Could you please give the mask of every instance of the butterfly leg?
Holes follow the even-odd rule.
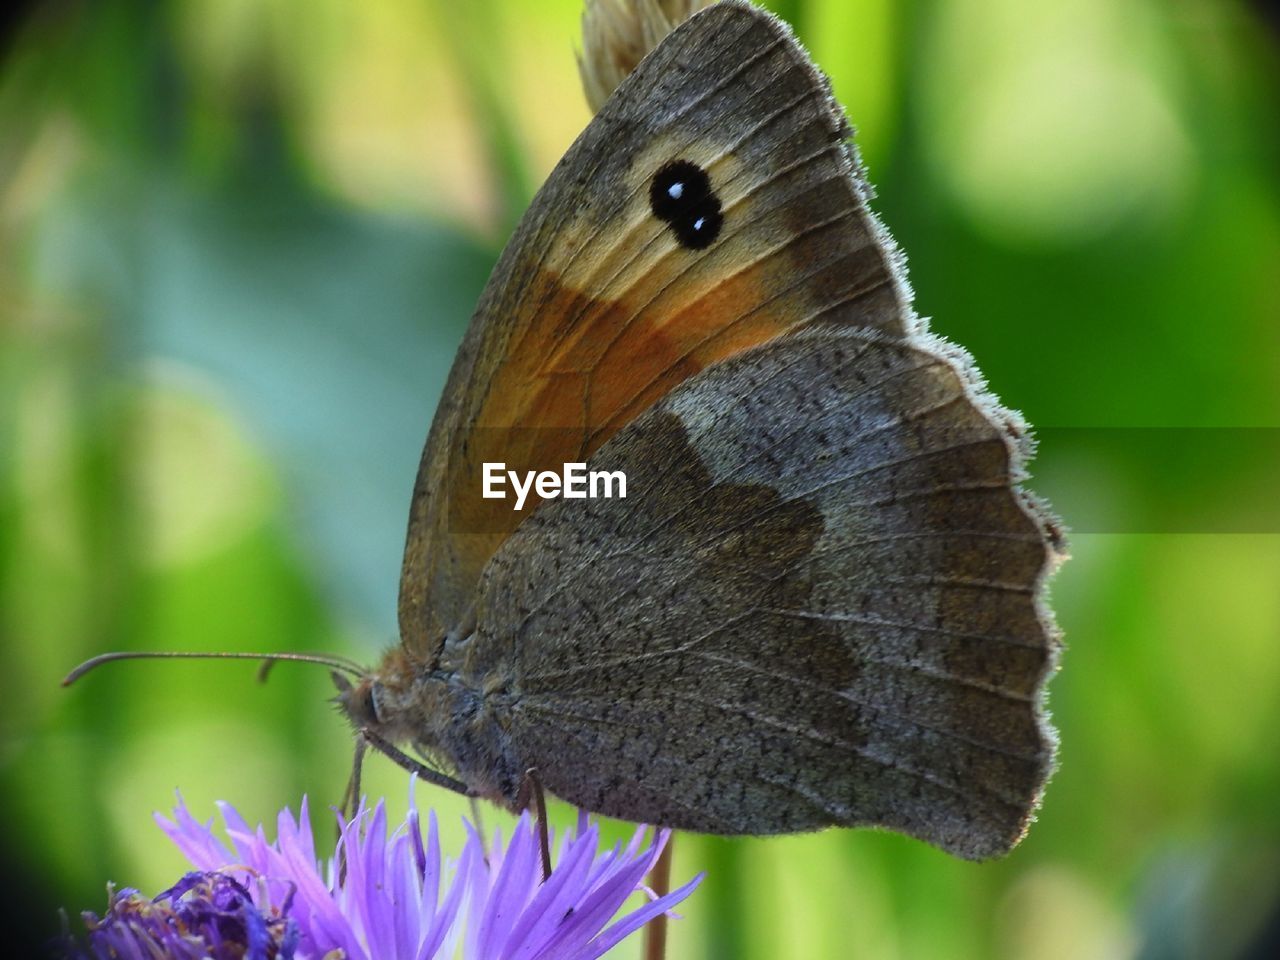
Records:
[[[486,864],[490,862],[490,852],[488,842],[488,836],[483,823],[483,811],[477,797],[471,796],[469,802],[472,820],[480,839],[483,858]]]
[[[358,735],[355,739],[355,748],[350,775],[339,808],[344,819],[349,822],[356,814],[358,808],[364,756],[368,745],[368,740]]]
[[[518,794],[516,806],[522,810],[528,809],[532,800],[538,825],[540,851],[542,864],[542,878],[544,883],[551,875],[551,863],[545,793],[536,768],[529,768],[525,772]]]
[[[351,772],[340,806],[342,818],[340,823],[335,826],[335,844],[339,861],[339,883],[345,882],[347,867],[345,845],[340,843],[343,825],[352,821],[358,811],[362,774],[363,760],[367,747],[367,740],[357,734]]]

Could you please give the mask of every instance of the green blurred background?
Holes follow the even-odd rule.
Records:
[[[255,821],[308,793],[320,809],[340,798],[351,745],[324,670],[282,665],[260,686],[251,664],[122,664],[63,691],[57,681],[77,661],[105,650],[329,650],[369,660],[395,640],[395,596],[407,505],[422,441],[452,355],[487,272],[534,189],[588,119],[574,67],[580,0],[172,0],[144,3],[30,3],[0,52],[0,806],[7,949],[22,951],[57,929],[56,907],[102,909],[108,878],[153,893],[173,882],[184,863],[150,821],[179,788],[199,816],[227,798]],[[1280,83],[1275,26],[1259,8],[1220,0],[1084,0],[1068,5],[1002,0],[793,0],[772,5],[796,26],[851,112],[886,223],[910,256],[918,309],[974,353],[995,390],[1042,430],[1037,480],[1076,531],[1053,597],[1069,645],[1050,700],[1062,737],[1061,766],[1027,841],[1001,863],[968,865],[897,835],[842,831],[769,841],[680,838],[674,876],[709,873],[673,931],[672,958],[1270,956],[1280,943],[1280,443]],[[374,758],[365,785],[404,810],[405,776]],[[440,792],[422,791],[459,843],[463,804]]]

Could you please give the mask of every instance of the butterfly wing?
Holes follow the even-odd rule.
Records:
[[[548,178],[495,268],[454,363],[425,448],[414,492],[401,583],[401,639],[410,650],[426,654],[468,618],[483,565],[537,503],[515,513],[509,501],[482,498],[482,463],[504,462],[514,469],[547,469],[583,459],[659,398],[699,371],[816,318],[904,336],[907,295],[895,277],[887,238],[865,205],[847,125],[825,82],[782,22],[746,3],[727,0],[694,16],[670,35],[615,92]],[[720,207],[720,230],[711,245],[694,248],[653,212],[651,190],[656,174],[675,160],[703,170]]]
[[[502,722],[522,763],[538,768],[547,789],[580,807],[627,819],[709,832],[767,834],[836,825],[889,826],[971,859],[1003,854],[1021,837],[1052,764],[1054,736],[1043,714],[1042,688],[1055,660],[1056,637],[1039,591],[1056,557],[1053,523],[1016,486],[1021,454],[1004,412],[978,393],[963,359],[932,345],[880,336],[854,327],[824,324],[774,340],[689,379],[603,446],[589,462],[590,469],[626,472],[627,498],[548,502],[505,543],[484,572],[472,664],[478,676],[506,678],[512,706]]]

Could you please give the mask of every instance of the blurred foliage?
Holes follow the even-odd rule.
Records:
[[[182,862],[149,821],[178,787],[197,812],[224,796],[258,819],[303,795],[336,803],[347,775],[350,744],[323,671],[282,665],[259,687],[248,664],[132,664],[93,676],[66,692],[57,681],[78,660],[109,649],[333,650],[371,659],[395,639],[394,600],[408,498],[431,411],[473,303],[505,236],[542,178],[586,121],[573,58],[579,0],[379,0],[180,0],[108,3],[35,3],[0,65],[0,769],[11,953],[56,930],[56,906],[102,908],[106,879],[155,892],[176,877]],[[1085,515],[1053,594],[1069,646],[1051,701],[1062,736],[1061,767],[1027,842],[999,864],[967,865],[902,837],[859,831],[767,840],[680,839],[675,874],[710,873],[673,932],[673,958],[1263,956],[1280,941],[1280,524],[1275,523],[1280,387],[1280,90],[1275,33],[1248,7],[1225,0],[1094,0],[1062,7],[1003,0],[787,0],[773,6],[795,24],[850,109],[887,224],[910,256],[918,309],[974,353],[996,391],[1045,430],[1038,486]],[[1164,445],[1068,441],[1118,427],[1168,427]],[[404,776],[375,759],[366,786],[403,804]],[[1255,523],[1196,526],[1242,500],[1261,507]],[[467,811],[455,798],[430,793],[447,825]]]

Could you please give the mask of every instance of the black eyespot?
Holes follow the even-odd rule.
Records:
[[[723,221],[720,202],[711,187],[710,179],[703,169],[688,161],[676,160],[665,165],[654,176],[650,190],[650,204],[654,215],[669,225],[680,244],[691,249],[703,249],[710,245],[719,234]]]

